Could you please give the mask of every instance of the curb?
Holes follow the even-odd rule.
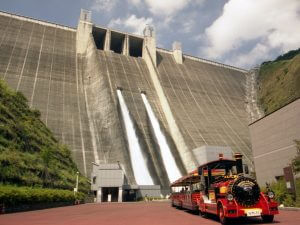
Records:
[[[294,207],[280,207],[277,209],[281,210],[286,211],[300,211],[300,208]]]

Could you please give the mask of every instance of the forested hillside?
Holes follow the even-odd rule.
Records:
[[[40,112],[29,108],[26,98],[22,94],[11,89],[0,79],[0,183],[21,186],[25,186],[45,188],[51,188],[73,190],[74,186],[75,188],[77,168],[71,157],[70,151],[66,146],[62,145],[56,140],[51,132],[40,119]],[[89,186],[86,178],[80,175],[79,190],[84,192],[88,192]]]
[[[261,65],[258,78],[258,96],[260,103],[266,114],[268,114],[282,107],[292,101],[300,97],[300,49],[294,50],[280,56],[273,61],[265,62]]]

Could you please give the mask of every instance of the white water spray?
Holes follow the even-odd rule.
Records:
[[[121,110],[125,126],[129,148],[131,163],[132,166],[135,179],[138,185],[152,185],[154,184],[148,169],[144,158],[142,154],[141,148],[135,131],[133,122],[131,119],[128,108],[127,107],[121,91],[117,89],[117,94],[119,99]]]
[[[162,132],[162,131],[160,127],[158,119],[156,118],[154,113],[144,93],[142,93],[142,98],[146,108],[147,113],[150,119],[151,124],[152,124],[155,136],[159,145],[162,158],[165,167],[167,172],[168,176],[170,182],[173,182],[178,179],[182,176],[181,173],[178,168],[174,158],[168,145],[166,138]]]

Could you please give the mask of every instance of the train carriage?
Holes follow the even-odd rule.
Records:
[[[235,160],[223,159],[221,154],[219,160],[213,161],[200,166],[196,170],[181,178],[171,184],[172,193],[170,197],[172,206],[189,209],[189,210],[198,211],[203,217],[208,213],[217,215],[219,217],[222,224],[226,224],[230,218],[247,217],[261,217],[264,222],[273,222],[274,215],[279,213],[278,210],[278,205],[276,201],[274,201],[274,194],[269,188],[266,193],[260,191],[260,189],[256,181],[248,176],[247,167],[244,167],[242,163],[242,154],[235,154]]]

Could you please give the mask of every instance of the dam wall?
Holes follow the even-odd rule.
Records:
[[[92,24],[90,14],[85,12],[87,16],[81,15],[77,29],[5,13],[0,13],[0,50],[0,78],[5,80],[9,86],[23,93],[27,98],[31,107],[41,110],[41,119],[51,130],[57,139],[70,147],[73,157],[80,171],[87,176],[91,174],[92,163],[119,163],[125,172],[129,184],[136,184],[131,164],[126,133],[117,95],[117,89],[122,90],[122,95],[128,108],[147,166],[154,183],[167,190],[170,183],[163,162],[160,149],[140,93],[145,93],[169,146],[178,168],[183,175],[195,168],[197,164],[192,150],[204,145],[213,146],[230,146],[233,152],[241,152],[247,164],[253,168],[252,156],[248,125],[247,98],[247,88],[248,71],[183,54],[180,45],[176,44],[176,48],[172,51],[156,48],[155,32],[148,27],[143,36],[124,33]]]
[[[87,113],[89,118],[90,130],[94,138],[92,140],[92,145],[96,163],[111,163],[120,162],[126,172],[129,183],[134,183],[135,181],[130,163],[127,146],[124,137],[118,113],[118,109],[116,99],[114,99],[111,93],[116,90],[115,87],[112,91],[111,84],[106,73],[102,72],[100,63],[98,59],[98,55],[94,40],[92,36],[89,37],[86,54],[83,57],[83,66],[84,68],[82,77],[84,82],[84,94],[87,106]]]
[[[185,142],[190,150],[202,145],[223,146],[230,146],[234,152],[240,152],[244,154],[247,163],[252,165],[251,150],[251,145],[249,135],[247,113],[245,109],[245,99],[246,93],[244,89],[247,73],[237,70],[193,59],[187,56],[183,55],[183,63],[179,64],[175,62],[172,52],[158,50],[157,53],[157,66],[159,79],[172,111],[184,137]]]
[[[81,73],[81,59],[76,57],[76,30],[57,25],[57,26],[43,22],[37,21],[2,13],[0,17],[0,36],[0,78],[5,80],[9,86],[23,93],[29,101],[29,105],[33,108],[38,108],[41,112],[41,119],[51,130],[56,138],[70,147],[73,157],[77,163],[80,170],[83,174],[89,174],[91,170],[90,162],[94,161],[94,157],[91,146],[91,137],[86,110]]]
[[[166,124],[164,116],[162,113],[160,104],[157,96],[155,92],[149,76],[149,72],[143,59],[135,57],[130,57],[108,51],[97,50],[99,51],[97,52],[101,70],[103,75],[108,78],[111,88],[111,96],[115,101],[115,105],[118,105],[116,93],[116,88],[121,87],[124,98],[135,124],[136,131],[139,137],[139,140],[145,155],[148,160],[148,167],[150,168],[150,172],[155,181],[164,186],[168,186],[168,182],[166,179],[167,175],[164,167],[163,166],[162,159],[147,115],[145,107],[142,101],[141,91],[145,92],[155,114],[160,120],[162,127],[167,127],[163,124]],[[176,149],[172,144],[171,138],[169,138],[169,142],[173,147],[173,153],[179,164],[182,172],[186,172]],[[168,135],[165,128],[165,134]],[[123,134],[124,138],[127,135]]]

